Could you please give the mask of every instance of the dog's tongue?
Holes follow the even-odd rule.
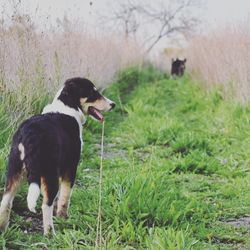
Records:
[[[97,120],[101,122],[105,121],[104,120],[104,118],[100,112],[92,106],[91,105],[88,109],[88,111],[89,115],[90,115],[96,119]]]

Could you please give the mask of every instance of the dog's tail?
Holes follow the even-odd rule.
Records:
[[[34,182],[30,183],[28,191],[27,200],[28,207],[30,211],[36,213],[35,206],[36,208],[36,204],[40,194],[40,188],[38,184]]]

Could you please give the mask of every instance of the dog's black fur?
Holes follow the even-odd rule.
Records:
[[[81,148],[81,124],[79,124],[78,116],[92,115],[89,111],[89,107],[94,107],[97,112],[110,110],[114,108],[115,104],[100,94],[97,90],[92,82],[83,78],[73,78],[66,81],[62,89],[55,98],[52,104],[48,105],[48,110],[42,114],[34,116],[23,122],[14,135],[8,164],[6,184],[3,199],[0,210],[0,229],[6,228],[8,223],[9,213],[7,210],[11,209],[13,199],[19,185],[23,176],[27,175],[28,183],[37,185],[41,190],[43,194],[43,204],[46,210],[46,206],[53,208],[53,203],[57,195],[61,183],[64,185],[62,189],[67,191],[67,194],[59,194],[62,196],[59,209],[56,215],[66,217],[69,200],[65,202],[63,199],[69,199],[70,191],[74,184],[77,167],[80,158]],[[46,220],[46,213],[44,216],[44,233],[47,234],[49,229]],[[32,198],[34,190],[29,190],[32,203],[39,197]],[[53,229],[53,223],[49,222],[49,227]],[[53,108],[50,113],[50,106]]]
[[[172,59],[171,74],[173,76],[183,76],[185,70],[186,58],[183,60],[181,60],[177,58],[176,60]]]
[[[34,116],[22,123],[14,136],[12,146],[12,150],[9,157],[9,162],[7,176],[7,192],[11,187],[12,179],[22,171],[23,164],[24,162],[27,173],[27,179],[29,184],[36,183],[41,187],[41,177],[45,179],[46,184],[48,199],[47,205],[51,206],[58,191],[59,185],[59,177],[63,180],[69,181],[72,188],[74,183],[77,165],[79,161],[80,157],[81,144],[78,125],[74,118],[67,115],[61,114],[48,113],[46,114]],[[21,143],[23,144],[25,151],[25,157],[21,162],[20,158],[20,153],[17,146]]]

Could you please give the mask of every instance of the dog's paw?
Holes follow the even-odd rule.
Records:
[[[52,225],[46,225],[48,226],[44,227],[44,236],[51,237],[49,236],[54,236],[57,234],[55,233],[54,226]]]
[[[66,219],[69,217],[68,214],[68,212],[63,210],[59,210],[61,211],[57,211],[57,217],[63,218]]]

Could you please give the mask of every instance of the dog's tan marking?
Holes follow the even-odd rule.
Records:
[[[59,195],[57,203],[57,216],[67,218],[68,216],[68,211],[70,200],[71,195],[72,191],[71,186],[69,181],[63,180],[61,182]]]
[[[47,204],[48,200],[48,190],[46,182],[44,178],[45,177],[41,177],[41,192],[43,196],[43,203]]]
[[[87,98],[80,98],[80,104],[83,105],[86,103]]]
[[[91,103],[91,107],[92,106],[101,111],[109,111],[111,108],[111,104],[112,102],[108,99],[104,97],[102,97],[102,98],[95,101],[96,102]]]
[[[112,106],[111,106],[113,102],[107,98],[105,97],[101,97],[101,98],[95,101],[90,103],[91,102],[86,102],[86,99],[88,98],[82,98],[80,99],[80,103],[85,114],[89,113],[88,112],[88,108],[91,106],[99,110],[100,111],[107,111],[111,110]]]
[[[25,149],[23,144],[21,143],[19,143],[18,148],[20,152],[20,159],[23,161],[25,157]]]

